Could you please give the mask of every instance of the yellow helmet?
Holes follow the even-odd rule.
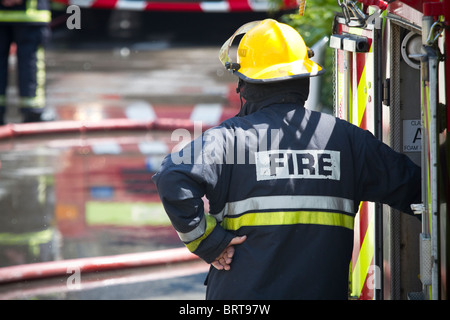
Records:
[[[225,67],[242,79],[246,81],[255,83],[281,81],[296,78],[309,77],[316,76],[323,73],[324,69],[319,65],[310,59],[312,51],[305,44],[303,39],[297,31],[289,25],[278,22],[272,19],[267,19],[260,21],[256,21],[248,23],[239,28],[223,45],[219,54],[219,58]],[[235,37],[241,34],[245,34],[238,45],[237,62],[231,62],[229,55],[229,50]]]

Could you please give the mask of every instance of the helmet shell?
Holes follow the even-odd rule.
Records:
[[[238,69],[233,71],[237,76],[246,81],[251,82],[268,82],[288,80],[293,78],[310,77],[319,75],[324,71],[322,67],[311,60],[308,55],[308,48],[300,34],[293,28],[286,24],[280,23],[272,19],[265,19],[246,33],[241,40],[238,49],[237,55]]]

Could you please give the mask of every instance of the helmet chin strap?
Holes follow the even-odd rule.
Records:
[[[239,78],[238,80],[238,84],[236,89],[236,93],[240,94],[239,95],[240,101],[240,110],[238,114],[238,116],[242,112],[244,104],[242,95],[241,90],[241,89],[244,84],[243,80]]]

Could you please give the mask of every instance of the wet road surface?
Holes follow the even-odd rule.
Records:
[[[74,43],[67,31],[59,30],[46,53],[47,71],[47,107],[44,118],[60,127],[69,123],[82,129],[78,130],[45,130],[46,123],[34,127],[20,126],[20,118],[14,106],[17,102],[17,87],[10,86],[7,93],[9,105],[7,119],[11,124],[0,129],[6,132],[31,128],[30,133],[22,135],[14,134],[0,140],[0,268],[43,262],[164,250],[183,247],[163,210],[151,178],[164,156],[172,150],[177,142],[171,140],[171,129],[177,128],[177,123],[170,120],[199,121],[208,127],[236,114],[239,108],[239,99],[235,93],[236,79],[224,71],[217,57],[219,44],[184,45],[174,44],[166,39],[122,41]],[[208,266],[200,261],[179,264],[119,270],[108,273],[82,275],[80,287],[73,288],[67,285],[70,274],[52,278],[0,284],[0,299],[203,299],[205,290],[203,283]],[[149,123],[156,121],[171,123],[165,130],[148,129],[106,130],[82,130],[86,124],[125,120]],[[13,73],[16,66],[13,53],[10,60],[10,68]]]

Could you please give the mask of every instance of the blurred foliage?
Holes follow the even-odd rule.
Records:
[[[332,25],[335,14],[335,12],[341,12],[336,0],[307,0],[303,16],[300,16],[298,12],[291,13],[282,15],[279,20],[295,28],[302,36],[306,44],[310,47],[325,36],[330,37],[332,32]],[[322,75],[321,100],[324,109],[333,110],[333,53],[331,48],[327,45],[326,47],[323,66],[326,70],[324,74]]]

